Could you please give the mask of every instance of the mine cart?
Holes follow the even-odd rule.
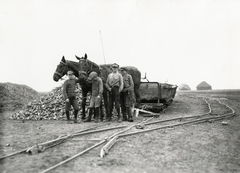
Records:
[[[154,112],[159,112],[167,107],[167,106],[171,104],[176,93],[177,87],[176,85],[166,84],[168,83],[149,82],[141,82],[140,87],[140,91],[141,101],[140,108],[147,110],[150,110]]]

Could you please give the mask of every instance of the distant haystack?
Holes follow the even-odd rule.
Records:
[[[198,85],[197,85],[196,89],[197,87],[197,90],[212,90],[212,86],[207,83],[207,82],[204,81],[202,82]]]
[[[179,90],[191,90],[191,88],[186,84],[182,84],[179,86]]]

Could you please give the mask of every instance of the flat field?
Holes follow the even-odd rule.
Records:
[[[229,119],[212,122],[207,122],[191,125],[186,125],[148,132],[121,138],[117,142],[111,149],[109,153],[103,158],[98,157],[102,146],[100,146],[75,159],[52,170],[51,172],[90,172],[97,173],[101,172],[112,173],[125,172],[138,173],[177,172],[188,173],[201,172],[240,172],[240,90],[214,90],[212,91],[178,91],[171,106],[168,107],[165,113],[161,113],[160,117],[154,120],[168,119],[171,118],[198,115],[208,112],[208,106],[202,98],[206,98],[211,105],[213,115],[219,115],[231,112],[228,108],[218,103],[217,99],[226,104],[235,110],[235,116]],[[48,140],[54,139],[64,134],[69,134],[76,131],[97,125],[104,127],[109,127],[121,125],[132,125],[133,123],[126,122],[118,123],[116,121],[109,123],[105,122],[97,123],[88,123],[68,124],[64,121],[32,121],[10,120],[9,118],[13,112],[6,111],[0,114],[0,155],[12,153]],[[25,153],[4,159],[0,161],[0,171],[12,173],[27,172],[40,172],[82,151],[98,142],[97,139],[103,139],[107,136],[119,131],[120,129],[84,136],[74,138],[64,143],[48,149],[43,152],[30,155]],[[147,129],[161,126],[163,124],[153,124],[144,128]],[[145,118],[141,115],[138,117],[134,117],[135,123]],[[131,131],[140,130],[133,128]]]

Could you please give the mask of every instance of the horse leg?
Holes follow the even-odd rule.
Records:
[[[125,121],[127,121],[126,110],[125,100],[124,95],[126,93],[122,92],[120,94],[120,102],[121,110],[123,118],[122,120]]]
[[[86,99],[87,95],[87,92],[83,90],[82,91],[82,101],[81,105],[82,109],[82,118],[80,119],[85,119],[86,117],[86,110],[85,112],[86,101],[87,97]]]
[[[104,105],[106,116],[106,120],[109,116],[109,106],[108,108],[109,104],[109,101],[108,100],[109,94],[106,88],[104,88],[103,95]]]
[[[137,85],[136,86],[135,84],[134,89],[136,100],[136,106],[138,107],[140,104],[141,102],[140,93],[139,89],[140,91],[139,87],[140,89],[140,84]]]
[[[103,101],[101,99],[100,108],[100,121],[103,121],[104,117],[103,106]]]

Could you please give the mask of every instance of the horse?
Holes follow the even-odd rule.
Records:
[[[57,65],[57,67],[55,71],[53,76],[53,80],[57,82],[60,79],[65,75],[66,75],[69,70],[73,71],[74,75],[79,78],[79,82],[82,92],[82,101],[81,105],[82,111],[82,118],[83,120],[86,116],[86,112],[85,110],[87,97],[87,93],[91,91],[92,89],[92,85],[85,80],[85,78],[83,78],[80,76],[79,75],[79,67],[80,67],[78,62],[71,61],[69,60],[65,60],[65,59],[64,55],[61,60],[59,65]],[[100,106],[101,114],[101,120],[103,117],[103,113],[102,106]]]
[[[104,86],[103,96],[105,109],[107,114],[107,116],[109,116],[108,105],[109,105],[108,100],[108,91],[106,85],[107,78],[110,73],[112,72],[111,68],[112,64],[97,65],[97,64],[87,59],[87,55],[86,53],[84,57],[79,57],[75,55],[76,59],[80,60],[79,61],[79,76],[86,79],[87,78],[89,73],[93,71],[97,72],[100,78],[102,79]],[[136,99],[137,105],[139,104],[141,100],[140,98],[140,94],[139,90],[141,81],[141,73],[136,67],[130,66],[126,66],[127,72],[132,76],[134,84],[134,91]],[[123,104],[120,105],[123,106]]]

